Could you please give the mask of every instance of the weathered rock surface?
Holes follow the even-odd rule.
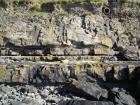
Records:
[[[140,78],[139,77],[139,64],[128,64],[124,65],[123,63],[121,64],[108,64],[104,63],[98,64],[91,63],[87,64],[86,63],[76,64],[71,64],[60,63],[56,64],[47,64],[43,65],[43,64],[38,65],[36,64],[28,65],[30,64],[22,65],[24,64],[18,65],[0,65],[0,72],[1,70],[0,78],[0,82],[2,83],[4,82],[9,83],[13,82],[22,83],[49,83],[47,82],[54,83],[67,83],[70,78],[77,79],[75,80],[87,82],[90,81],[96,82],[94,81],[98,80],[101,80],[106,82],[110,81],[123,82],[127,82],[131,81],[138,82]]]
[[[22,65],[24,64],[18,65],[1,65],[0,68],[1,73],[0,76],[0,82],[2,83],[4,82],[9,83],[13,82],[22,83],[42,83],[40,84],[47,83],[67,83],[70,78],[77,79],[75,80],[86,82],[91,81],[95,82],[97,80],[101,80],[106,82],[109,81],[116,82],[114,81],[123,82],[133,81],[137,82],[140,80],[139,75],[139,65],[137,64],[125,65],[121,64],[108,64],[104,63],[98,64],[90,63],[92,64],[73,64],[69,65],[64,63],[57,64],[35,65]]]
[[[110,96],[110,99],[114,102],[115,102],[116,105],[137,105],[135,99],[123,89],[115,88],[114,89],[113,87],[112,92]]]
[[[59,104],[57,105],[115,105],[111,102],[98,101],[94,101],[80,100],[68,100],[70,101],[65,101],[59,102]]]
[[[84,3],[76,4],[72,3],[64,4],[43,3],[40,11],[29,11],[33,6],[29,3],[10,4],[3,7],[0,3],[0,83],[4,84],[6,85],[0,85],[0,105],[74,105],[126,105],[134,105],[139,104],[140,99],[138,94],[140,91],[140,68],[139,64],[140,56],[140,36],[139,38],[140,29],[139,25],[140,21],[139,16],[139,9],[140,7],[138,3],[134,3],[130,5],[132,3],[124,4],[119,0],[113,2],[109,0],[108,7],[102,5],[98,5],[90,3]],[[68,11],[68,15],[64,13]]]
[[[97,14],[83,15],[70,14],[67,16],[61,16],[50,14],[42,16],[34,16],[26,14],[19,16],[15,16],[6,12],[5,11],[1,17],[0,38],[0,45],[5,48],[0,49],[0,55],[45,55],[49,54],[56,55],[109,55],[114,55],[119,56],[116,54],[120,53],[128,60],[139,60],[139,38],[136,33],[139,33],[139,27],[138,25],[139,21],[137,17],[132,19],[129,15],[127,19],[123,18],[119,19],[114,17],[110,18],[108,16],[102,15],[102,9],[93,5],[96,9]],[[79,8],[83,8],[71,3],[68,8],[72,11],[70,8],[73,5],[76,10],[76,6]],[[110,7],[110,10],[114,11],[114,8],[120,8],[118,7]],[[87,9],[89,4],[83,4]],[[90,11],[93,9],[90,5],[88,11]],[[121,8],[123,13],[126,8]],[[128,47],[133,45],[133,50]],[[131,11],[129,5],[127,8]],[[131,30],[127,27],[131,26]],[[58,10],[62,8],[63,9],[62,5]]]
[[[84,82],[73,81],[73,83],[72,83],[74,87],[74,89],[73,89],[75,92],[75,94],[79,94],[81,96],[89,98],[93,100],[95,99],[96,100],[104,100],[108,98],[108,91],[105,89],[101,88],[98,84],[94,83]]]
[[[62,86],[52,86],[40,87],[42,86],[37,87],[32,85],[25,85],[23,86],[19,85],[13,86],[1,84],[0,87],[0,104],[3,105],[53,105],[51,104],[56,105],[58,105],[58,102],[61,100],[71,100],[72,98],[72,97],[68,96],[65,92],[65,94],[63,97],[60,93],[59,95],[59,92]],[[80,101],[81,98],[74,96],[73,97],[73,98],[77,99],[79,99]]]

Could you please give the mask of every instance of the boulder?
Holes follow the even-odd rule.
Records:
[[[81,100],[68,100],[66,101],[61,101],[57,104],[60,105],[115,105],[111,102],[105,101],[95,101]]]
[[[79,82],[75,80],[72,80],[73,91],[74,93],[79,95],[80,96],[94,100],[101,100],[109,98],[108,97],[108,91],[105,89],[101,88],[98,84],[94,83],[86,82]]]
[[[111,38],[107,37],[103,37],[102,39],[101,37],[101,44],[102,44],[111,48],[113,46],[113,42]]]
[[[124,52],[125,59],[126,58],[129,60],[139,60],[139,55],[137,51],[136,50],[132,50],[130,51],[128,50]]]
[[[115,102],[115,105],[137,105],[135,99],[125,90],[121,88],[113,88],[110,93],[109,95],[109,99],[114,102]]]

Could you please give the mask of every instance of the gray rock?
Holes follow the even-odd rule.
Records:
[[[68,80],[67,79],[62,68],[58,66],[57,68],[57,65],[55,66],[54,67],[53,73],[50,74],[49,77],[50,82],[55,83],[55,82],[58,83],[64,83]]]
[[[124,56],[129,60],[139,60],[139,56],[137,51],[126,51],[125,53],[124,51]]]
[[[114,88],[111,90],[111,94],[108,96],[110,96],[110,100],[116,103],[114,104],[116,105],[137,105],[136,102],[136,100],[128,93],[123,89],[121,88]]]
[[[78,94],[83,97],[93,99],[93,100],[96,99],[94,100],[107,99],[108,97],[108,91],[105,89],[101,88],[98,84],[94,83],[86,82],[78,82],[73,84],[74,88],[73,91],[77,94]]]
[[[115,105],[111,102],[105,101],[95,101],[81,100],[69,100],[67,101],[61,101],[57,104],[60,105]]]
[[[10,105],[27,105],[19,101],[14,101],[10,103],[12,104]]]

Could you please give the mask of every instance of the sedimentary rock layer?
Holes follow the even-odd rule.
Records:
[[[140,29],[139,25],[140,21],[139,3],[133,2],[135,1],[129,3],[124,0],[108,0],[107,4],[100,4],[92,3],[88,0],[88,2],[76,3],[53,3],[55,2],[47,3],[43,3],[36,1],[8,1],[0,0],[0,84],[0,105],[74,105],[139,105],[140,81],[140,36],[139,38]],[[34,2],[40,3],[34,7]]]
[[[69,83],[69,79],[75,79],[79,81],[89,81],[94,82],[98,80],[98,79],[101,80],[108,82],[109,81],[118,81],[122,82],[133,81],[139,80],[139,78],[137,77],[139,74],[139,64],[115,64],[101,63],[97,64],[91,63],[84,63],[70,64],[66,63],[50,64],[51,63],[44,65],[45,64],[40,65],[42,64],[25,65],[21,64],[17,65],[1,65],[0,68],[1,66],[0,73],[1,71],[0,78],[0,82],[2,83],[6,82],[7,83],[26,83],[24,84],[37,83],[43,84],[52,83]]]

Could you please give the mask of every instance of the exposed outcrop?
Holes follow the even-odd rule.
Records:
[[[1,55],[29,55],[45,55],[49,54],[56,55],[115,55],[121,60],[120,56],[124,57],[121,59],[132,60],[139,60],[139,39],[138,35],[139,31],[139,17],[135,16],[135,18],[128,15],[128,18],[122,17],[118,18],[114,18],[113,12],[112,12],[110,11],[113,16],[107,16],[101,8],[91,4],[93,6],[89,7],[90,11],[95,8],[97,13],[88,15],[84,14],[79,15],[69,14],[64,16],[49,14],[46,16],[34,16],[26,14],[22,15],[17,15],[15,16],[6,12],[5,11],[1,17],[1,26],[0,30],[1,30],[0,40],[1,50]],[[78,4],[71,8],[80,8]],[[130,11],[127,12],[131,12],[131,8],[131,7],[127,7]],[[121,12],[124,12],[125,8],[122,8]],[[59,11],[64,8],[60,6]],[[112,6],[112,11],[115,9]],[[73,6],[71,4],[69,7]],[[69,8],[70,10],[73,11]],[[82,11],[85,12],[87,11]]]
[[[8,2],[0,5],[0,59],[0,100],[0,104],[5,105],[59,105],[139,105],[140,81],[140,39],[139,35],[140,31],[139,24],[140,22],[139,3],[133,2],[128,3],[119,0],[115,1],[109,0],[107,4],[101,4],[91,3],[90,1],[81,3],[54,3],[52,2],[39,4],[40,8],[38,9],[34,7],[34,3],[32,1]]]

